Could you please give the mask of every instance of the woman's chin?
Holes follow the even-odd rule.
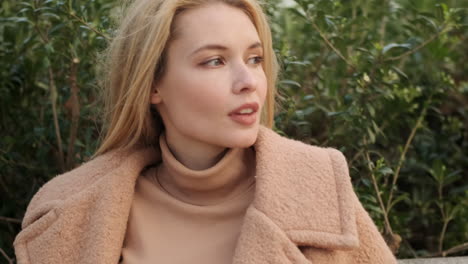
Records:
[[[233,148],[246,148],[250,147],[255,144],[256,141],[258,136],[258,125],[257,127],[250,129],[247,131],[242,131],[232,136],[231,141],[228,147]]]

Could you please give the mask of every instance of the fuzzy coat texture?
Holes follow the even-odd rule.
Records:
[[[333,264],[356,263],[382,264],[397,263],[395,259],[369,216],[362,206],[353,190],[344,156],[338,150],[312,146],[280,136],[271,129],[261,126],[255,146],[256,154],[256,186],[254,199],[247,209],[232,264]],[[98,157],[65,174],[55,177],[40,189],[29,204],[22,225],[22,231],[17,235],[14,244],[18,264],[118,264],[123,243],[136,180],[143,168],[161,161],[161,155],[155,147],[126,151],[113,151]]]

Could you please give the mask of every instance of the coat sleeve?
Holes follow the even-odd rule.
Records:
[[[356,219],[356,224],[359,242],[359,247],[349,252],[354,263],[359,264],[396,264],[397,262],[395,257],[381,235],[373,221],[359,200],[351,186],[351,197]],[[344,155],[339,151],[332,149],[330,155],[333,161],[333,166],[336,173],[341,173],[349,175],[349,169]],[[350,176],[346,178],[350,180]]]

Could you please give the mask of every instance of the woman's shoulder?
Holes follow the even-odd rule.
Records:
[[[111,165],[116,157],[112,152],[95,158],[86,162],[71,170],[62,174],[57,175],[40,187],[31,200],[28,206],[23,222],[23,228],[35,220],[38,216],[43,214],[61,201],[83,189],[88,185],[92,184],[99,176],[105,172],[108,165]]]
[[[269,128],[262,127],[259,133],[259,138],[257,144],[258,148],[263,152],[282,160],[286,159],[291,161],[308,162],[314,161],[323,164],[329,164],[341,172],[347,171],[347,164],[346,159],[343,153],[337,149],[332,147],[325,147],[308,144],[300,140],[289,138]]]
[[[279,186],[274,187],[278,189],[285,187],[285,196],[300,194],[304,194],[304,200],[310,200],[309,202],[313,203],[322,198],[314,197],[310,195],[310,191],[314,190],[327,193],[331,195],[342,196],[351,195],[353,192],[348,166],[344,155],[338,150],[333,148],[316,146],[283,136],[270,129],[263,129],[256,146],[257,156],[257,172],[263,175],[267,175],[268,181]],[[270,191],[273,193],[277,191]]]
[[[128,167],[143,166],[153,157],[148,157],[147,150],[137,149],[139,150],[115,150],[98,156],[88,161],[69,171],[54,177],[43,185],[36,193],[31,200],[28,206],[23,222],[23,228],[33,222],[39,217],[50,210],[56,207],[68,199],[79,193],[84,192],[104,177],[116,170],[124,170]]]

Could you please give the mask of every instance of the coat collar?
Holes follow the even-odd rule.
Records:
[[[350,181],[346,164],[344,160],[340,160],[336,150],[328,150],[308,145],[301,142],[285,138],[266,128],[262,128],[255,146],[257,157],[257,172],[256,191],[253,203],[248,208],[234,258],[234,264],[247,263],[311,263],[301,253],[298,246],[328,249],[350,249],[358,246],[356,222],[352,200],[353,191]],[[248,252],[256,252],[259,254],[248,254]]]
[[[255,146],[257,167],[256,172],[257,177],[255,195],[252,204],[248,207],[233,260],[233,264],[250,263],[309,263],[301,253],[299,246],[306,246],[329,249],[348,249],[358,246],[356,223],[352,201],[352,189],[346,167],[336,161],[328,150],[307,145],[301,142],[285,138],[268,128],[261,126]],[[17,254],[50,254],[43,258],[48,261],[57,257],[61,263],[69,263],[63,260],[64,253],[80,250],[80,255],[90,259],[89,263],[115,263],[119,258],[131,206],[136,179],[144,167],[160,160],[160,153],[153,148],[131,151],[115,151],[101,156],[68,173],[55,178],[41,189],[30,204],[23,223],[24,230],[17,236],[15,243]],[[47,235],[48,250],[44,251],[40,241],[42,234]],[[49,218],[51,223],[36,224]],[[339,166],[338,170],[332,168]]]

